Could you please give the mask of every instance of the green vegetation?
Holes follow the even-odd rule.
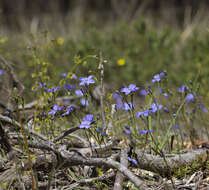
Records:
[[[121,86],[121,84],[135,82],[141,86],[143,82],[149,80],[153,74],[166,70],[170,73],[170,82],[179,87],[183,82],[187,83],[195,78],[197,72],[200,73],[198,79],[201,85],[201,92],[205,94],[209,91],[208,82],[209,67],[207,67],[209,60],[209,33],[206,27],[204,31],[194,30],[191,35],[184,40],[180,31],[174,30],[169,26],[158,29],[153,24],[151,27],[145,19],[141,18],[128,24],[126,22],[118,23],[113,27],[109,27],[109,29],[98,29],[87,24],[84,28],[88,28],[87,32],[83,32],[75,38],[71,37],[71,34],[63,36],[52,37],[47,31],[33,36],[27,35],[7,36],[2,36],[0,42],[0,54],[16,63],[16,67],[27,88],[31,87],[34,81],[31,78],[32,65],[33,59],[31,53],[31,48],[40,54],[51,66],[50,74],[56,71],[56,75],[52,80],[56,83],[61,74],[73,67],[75,55],[82,57],[90,54],[98,55],[101,50],[104,57],[107,61],[105,71],[105,78],[106,82]],[[77,70],[80,74],[85,74],[96,69],[95,60],[88,60],[88,62],[84,62],[82,67]],[[123,66],[117,64],[119,59],[124,59],[125,63]]]

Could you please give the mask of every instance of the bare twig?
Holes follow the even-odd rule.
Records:
[[[105,134],[107,126],[106,125],[105,113],[104,106],[104,93],[105,95],[104,88],[104,81],[103,83],[104,75],[104,66],[102,52],[100,52],[100,61],[98,69],[100,70],[100,88],[101,92],[100,97],[100,105],[101,113],[103,124],[103,131]]]
[[[36,105],[39,105],[41,103],[40,100],[35,100],[29,103],[24,105],[24,109],[22,106],[23,105],[19,105],[19,110],[23,110],[22,109],[26,110],[30,109],[34,109]],[[68,100],[73,100],[81,98],[83,96],[63,96],[61,97],[57,97],[55,100],[55,102],[63,101]],[[78,106],[74,105],[72,105],[76,107]]]
[[[122,190],[123,188],[124,175],[122,173],[118,171],[116,175],[116,177],[114,185],[114,190]],[[127,152],[129,151],[125,150],[121,150],[121,156],[120,160],[121,164],[125,166],[126,167],[128,167],[128,157]]]
[[[79,127],[74,127],[64,132],[59,136],[54,139],[53,142],[56,142],[62,139],[68,135],[80,129]]]
[[[0,64],[1,62],[4,66],[5,64],[6,70],[12,79],[13,84],[12,89],[15,87],[18,89],[19,95],[21,95],[24,89],[24,85],[20,82],[19,78],[15,73],[9,62],[7,60],[0,56]]]
[[[3,116],[1,113],[0,116],[0,121],[5,122],[9,124],[15,128],[16,129],[20,129],[21,126],[20,125],[17,121],[13,120],[10,118],[6,116]],[[26,133],[31,134],[37,137],[42,140],[47,141],[48,141],[47,137],[44,136],[32,130],[25,127],[24,126],[24,131],[25,129]]]

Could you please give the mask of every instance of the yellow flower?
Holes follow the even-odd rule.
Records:
[[[117,62],[118,65],[121,66],[125,65],[125,59],[119,59]]]
[[[8,37],[2,37],[4,38],[0,38],[0,44],[3,44],[8,41]]]
[[[62,37],[58,37],[57,40],[57,44],[61,46],[64,42],[64,39]]]

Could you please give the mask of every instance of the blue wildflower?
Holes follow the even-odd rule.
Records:
[[[151,110],[150,109],[151,113],[153,113],[157,112],[158,109],[161,110],[163,106],[162,105],[157,103],[153,103],[150,108]]]
[[[116,91],[114,94],[113,92],[113,99],[115,100],[116,106],[118,109],[122,108],[122,99]]]
[[[177,125],[173,126],[171,126],[171,129],[179,129],[179,126]]]
[[[35,91],[47,85],[45,84],[47,83],[40,83],[39,81],[39,85],[35,90]]]
[[[131,131],[129,126],[125,126],[124,134],[125,133],[127,135],[131,135]]]
[[[164,112],[169,113],[169,110],[166,106],[164,109]]]
[[[97,133],[101,133],[103,128],[102,127],[98,127],[96,130]]]
[[[208,109],[204,107],[202,103],[200,102],[199,101],[199,106],[202,111],[204,112],[208,112]]]
[[[0,77],[3,73],[3,70],[1,68],[0,71]]]
[[[126,110],[126,111],[130,110],[134,108],[134,104],[130,102],[126,103],[126,101],[123,105],[122,109]]]
[[[169,98],[168,94],[167,93],[163,93],[163,95],[165,98]]]
[[[69,106],[68,105],[67,110],[66,112],[62,114],[62,116],[69,115],[71,111],[72,111],[76,108],[73,106]]]
[[[91,75],[88,77],[81,77],[80,80],[81,82],[78,84],[81,86],[89,86],[90,84],[94,84],[95,82],[92,78],[94,77]]]
[[[130,84],[128,87],[122,88],[120,92],[126,93],[124,94],[127,95],[131,93],[131,92],[135,92],[139,89],[138,86],[137,88],[135,84]]]
[[[151,114],[153,114],[159,109],[160,110],[164,107],[162,105],[157,103],[158,104],[154,103],[150,106],[150,108],[151,109],[140,112],[138,112],[136,113],[136,117],[141,117],[143,114],[144,117],[148,117],[150,113]]]
[[[128,156],[128,161],[133,163],[133,164],[137,166],[138,164],[138,162],[136,160],[129,157]]]
[[[71,89],[75,88],[75,86],[70,84],[69,82],[67,85],[64,85],[64,89],[67,90],[73,90]]]
[[[49,89],[43,89],[47,92],[55,92],[61,88],[59,85],[58,87]]]
[[[77,76],[74,74],[72,74],[72,78],[75,79],[77,79]]]
[[[94,115],[92,114],[88,114],[83,118],[84,120],[93,121],[93,119]]]
[[[159,82],[160,82],[162,77],[167,74],[164,73],[166,72],[162,72],[162,73],[154,75],[153,80],[152,78],[152,83]]]
[[[74,92],[76,96],[83,96],[84,95],[84,91],[79,89],[77,90],[74,91]]]
[[[142,96],[146,96],[148,93],[146,89],[141,89],[140,92],[141,97]]]
[[[80,125],[81,130],[82,129],[86,129],[90,128],[91,123],[92,125],[93,119],[93,114],[87,114],[83,119]]]
[[[182,85],[178,90],[179,93],[184,93],[188,91],[189,89],[186,85]]]
[[[141,117],[143,114],[144,117],[148,117],[151,112],[150,110],[146,110],[142,112],[137,112],[136,115],[136,117]]]
[[[80,127],[82,129],[86,129],[90,128],[90,126],[92,122],[87,120],[85,120],[81,122]]]
[[[89,106],[89,101],[83,98],[79,100],[81,101],[80,102],[82,106]]]
[[[186,97],[185,102],[187,103],[194,100],[194,95],[191,93],[189,93]]]
[[[67,73],[63,73],[62,76],[62,78],[66,78],[67,77]]]
[[[56,104],[52,107],[54,108],[47,114],[50,115],[54,116],[56,113],[56,112],[61,110],[62,108],[62,106],[58,106],[58,104]]]
[[[140,135],[145,134],[151,133],[155,130],[151,129],[149,130],[141,130],[139,133]]]

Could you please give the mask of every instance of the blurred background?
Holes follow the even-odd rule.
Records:
[[[107,61],[105,69],[105,78],[106,82],[119,87],[124,84],[135,83],[141,86],[149,82],[154,74],[167,70],[168,72],[169,83],[177,87],[194,79],[198,76],[198,80],[201,85],[201,93],[207,94],[207,100],[209,100],[209,20],[209,0],[203,0],[133,0],[44,0],[46,1],[38,0],[34,1],[24,0],[12,1],[14,0],[0,0],[0,55],[11,61],[16,70],[27,88],[29,94],[34,81],[31,75],[34,70],[34,50],[39,59],[46,62],[50,65],[47,71],[48,76],[56,74],[50,82],[55,84],[60,80],[62,73],[70,70],[74,64],[75,55],[82,57],[89,55],[98,55],[101,50],[104,57]],[[93,60],[88,60],[75,72],[79,75],[88,75],[90,70],[93,71],[98,67],[97,61]]]

